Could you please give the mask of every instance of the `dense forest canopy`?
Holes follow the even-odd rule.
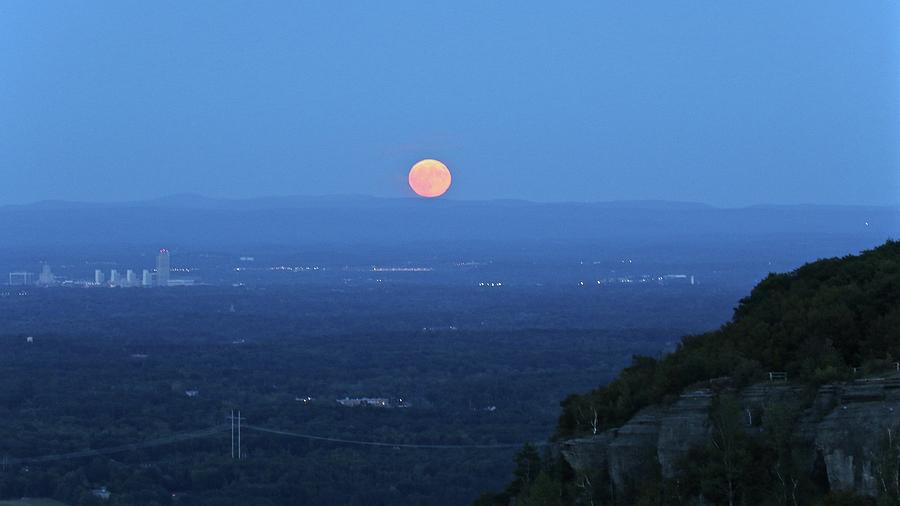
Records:
[[[0,499],[51,496],[71,505],[99,503],[91,491],[105,485],[112,496],[101,504],[143,505],[410,504],[465,504],[484,490],[501,486],[512,469],[512,457],[521,442],[544,440],[556,423],[559,399],[572,389],[585,389],[611,378],[636,353],[650,354],[674,346],[674,336],[722,321],[739,293],[703,285],[644,285],[567,290],[544,287],[507,287],[490,290],[460,285],[324,285],[206,286],[170,290],[49,288],[0,293]],[[306,434],[384,443],[510,445],[499,449],[402,449],[336,444],[247,431],[243,434],[244,461],[231,459],[228,428],[207,437],[106,455],[23,463],[21,459],[145,442],[224,425],[232,409],[240,409],[246,424]],[[345,397],[403,398],[405,408],[343,407],[335,402]]]

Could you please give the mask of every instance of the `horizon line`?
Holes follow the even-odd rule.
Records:
[[[0,203],[0,209],[9,208],[35,207],[47,204],[93,206],[151,205],[155,203],[162,204],[180,199],[192,199],[196,202],[238,203],[271,200],[300,199],[318,200],[333,199],[366,199],[374,201],[395,201],[412,202],[419,201],[446,202],[462,204],[473,203],[513,203],[539,205],[592,205],[615,204],[664,204],[693,206],[724,210],[766,207],[811,207],[872,208],[900,208],[900,202],[891,204],[859,203],[832,203],[798,202],[792,203],[764,202],[742,205],[726,206],[691,200],[649,199],[581,200],[538,201],[521,198],[467,199],[452,198],[452,196],[429,199],[413,196],[399,196],[391,197],[366,194],[347,193],[321,194],[273,194],[244,197],[215,197],[200,193],[184,192],[141,199],[115,200],[96,200],[44,199],[21,203]]]

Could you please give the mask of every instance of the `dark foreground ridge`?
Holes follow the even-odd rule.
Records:
[[[731,322],[716,331],[684,338],[676,351],[659,360],[640,356],[609,385],[564,400],[555,442],[543,456],[530,446],[518,454],[515,478],[502,493],[482,496],[476,504],[629,504],[882,505],[900,505],[900,242],[891,241],[862,255],[816,261],[787,274],[770,274],[740,303]]]

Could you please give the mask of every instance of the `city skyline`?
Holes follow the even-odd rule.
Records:
[[[193,284],[193,280],[178,280],[174,282],[171,278],[171,256],[168,248],[160,248],[156,260],[154,269],[142,269],[140,279],[135,270],[130,268],[121,269],[117,267],[106,270],[102,269],[93,269],[93,279],[60,279],[53,273],[51,263],[40,261],[41,268],[38,274],[27,271],[11,271],[8,275],[8,286],[38,286],[49,287],[64,284],[71,284],[87,287],[91,286],[128,287],[168,287],[174,284],[184,286]]]

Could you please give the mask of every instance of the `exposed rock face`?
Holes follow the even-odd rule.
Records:
[[[877,474],[877,463],[887,431],[900,427],[900,377],[895,377],[823,386],[798,422],[797,432],[802,440],[821,455],[832,490],[844,490],[871,496],[877,495],[880,486]],[[709,414],[715,394],[709,390],[702,389],[683,393],[676,402],[667,406],[653,406],[643,409],[623,426],[588,438],[570,439],[560,443],[560,452],[575,471],[598,471],[607,473],[617,495],[627,497],[636,485],[660,472],[665,479],[676,476],[678,463],[692,448],[707,445],[711,432]],[[773,404],[800,402],[802,388],[785,384],[767,383],[748,387],[738,394],[739,401],[746,412],[748,426],[754,423],[753,418]]]
[[[741,391],[739,395],[741,406],[752,411],[763,409],[774,404],[796,402],[802,395],[804,389],[799,386],[782,383],[762,383],[760,384],[752,385]],[[752,424],[752,420],[748,418],[748,424]]]
[[[579,438],[562,441],[559,445],[559,451],[570,465],[575,469],[590,469],[602,471],[608,470],[607,447],[615,436],[617,430],[613,429],[587,438]]]
[[[627,494],[639,483],[642,477],[655,475],[654,471],[658,463],[657,454],[660,420],[664,410],[656,406],[651,406],[640,411],[628,422],[617,430],[615,436],[607,447],[607,454],[610,478],[615,489]]]
[[[854,491],[860,494],[875,496],[879,491],[880,485],[876,472],[877,464],[883,441],[889,430],[895,430],[900,424],[900,377],[890,380],[844,386],[838,389],[838,405],[817,424],[814,445],[823,456],[832,490]]]
[[[686,456],[691,448],[703,445],[707,442],[710,434],[709,412],[714,394],[710,391],[705,389],[683,394],[666,412],[660,422],[659,436],[657,442],[657,457],[659,461],[662,476],[667,479],[675,476],[677,463]]]

